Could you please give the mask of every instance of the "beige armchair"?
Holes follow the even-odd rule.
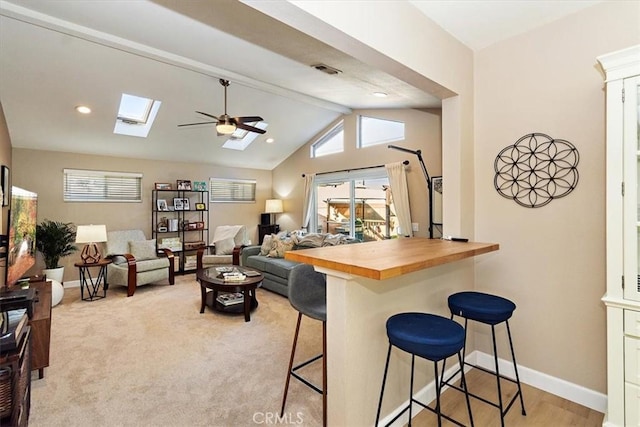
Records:
[[[240,253],[243,247],[247,245],[246,227],[243,225],[226,225],[216,227],[212,242],[209,248],[202,248],[197,251],[197,268],[200,269],[212,265],[228,264],[240,265]]]
[[[127,297],[133,296],[137,286],[167,280],[171,286],[175,283],[174,260],[173,253],[167,249],[162,249],[164,256],[158,256],[155,239],[147,240],[141,230],[126,230],[122,231],[111,231],[107,233],[106,256],[110,258],[113,262],[107,266],[107,284],[127,286]]]

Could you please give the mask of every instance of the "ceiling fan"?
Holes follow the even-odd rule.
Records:
[[[178,127],[190,126],[215,123],[218,135],[226,135],[233,134],[237,128],[256,133],[263,134],[267,131],[247,124],[245,123],[258,122],[263,121],[262,117],[256,116],[230,117],[227,113],[227,88],[230,84],[228,80],[219,79],[220,84],[224,87],[224,113],[218,117],[201,111],[197,111],[195,112],[210,118],[215,119],[215,121],[211,121],[185,124],[179,124]]]

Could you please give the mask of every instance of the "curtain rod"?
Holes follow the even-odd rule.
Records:
[[[335,171],[325,172],[315,174],[317,175],[321,175],[334,173],[345,172],[349,172],[353,171],[370,169],[375,168],[381,168],[386,166],[384,165],[376,165],[378,166],[360,167],[362,168],[347,169]],[[404,160],[402,163],[406,166],[407,164],[408,166],[410,162],[408,160]],[[305,176],[305,174],[302,174],[303,179]]]

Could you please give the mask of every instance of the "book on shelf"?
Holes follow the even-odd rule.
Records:
[[[0,312],[0,352],[3,352],[15,349],[18,345],[25,330],[28,320],[26,309],[19,309]]]
[[[244,301],[244,296],[242,292],[235,293],[219,293],[216,299],[218,302],[224,306],[228,306],[243,303]]]

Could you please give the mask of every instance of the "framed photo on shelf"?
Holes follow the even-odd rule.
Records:
[[[195,205],[195,209],[198,211],[202,211],[206,210],[206,204],[204,203],[196,203]]]
[[[182,198],[183,204],[183,210],[187,211],[190,210],[190,200],[188,198],[184,198],[183,200]]]
[[[172,188],[171,184],[169,183],[155,183],[155,189],[158,190],[171,190]]]
[[[159,199],[155,202],[157,202],[157,210],[160,211],[168,211],[169,209],[167,203],[167,201],[163,199]]]
[[[174,210],[176,211],[180,211],[185,210],[184,207],[184,200],[186,199],[180,198],[174,198],[173,201]]]
[[[177,180],[177,190],[191,191],[192,189],[192,184],[190,180]]]
[[[193,190],[196,191],[207,191],[207,183],[203,181],[194,181],[193,184]]]

